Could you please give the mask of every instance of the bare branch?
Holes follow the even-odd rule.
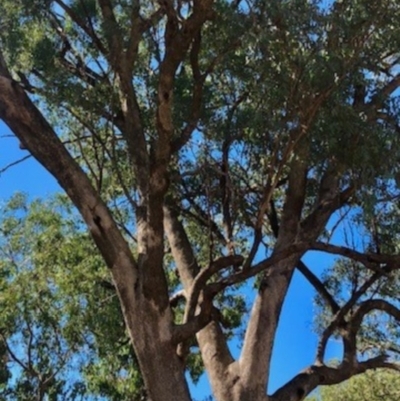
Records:
[[[202,289],[204,289],[207,282],[214,274],[228,267],[238,267],[242,264],[244,260],[243,256],[239,255],[228,255],[220,258],[214,261],[208,266],[200,270],[200,271],[193,281],[192,285],[189,292],[187,307],[186,308],[184,321],[188,321],[194,314],[199,296]]]
[[[389,362],[385,362],[382,364],[382,368],[385,368],[395,370],[400,372],[400,364],[398,363]]]
[[[208,266],[200,271],[194,279],[188,292],[186,308],[182,325],[175,328],[174,342],[177,344],[190,338],[205,326],[210,321],[212,308],[212,299],[214,294],[203,291],[208,279],[212,277],[212,275],[230,266],[238,266],[243,262],[244,258],[239,255],[231,255],[229,256],[222,257],[214,261]],[[195,312],[198,307],[200,307],[200,312],[195,317]],[[202,292],[202,298],[199,297]]]
[[[394,318],[400,323],[400,310],[390,303],[382,299],[372,299],[363,302],[357,309],[353,316],[351,320],[351,328],[356,331],[360,326],[365,315],[371,312],[371,311],[378,310],[386,313]]]
[[[185,230],[182,224],[179,220],[177,211],[170,205],[168,204],[164,206],[164,227],[167,238],[171,248],[172,255],[176,264],[179,274],[181,280],[185,290],[188,291],[192,284],[192,282],[200,270],[195,256]]]
[[[368,253],[362,253],[354,250],[347,247],[330,244],[320,242],[316,242],[312,244],[310,249],[320,251],[326,252],[332,254],[343,256],[345,257],[361,263],[366,267],[376,272],[386,274],[392,270],[400,268],[400,255],[392,255]]]
[[[31,375],[36,376],[37,372],[33,370],[27,365],[19,358],[18,358],[9,345],[4,335],[0,332],[0,337],[8,353],[12,360],[16,363],[26,372]]]
[[[164,206],[164,224],[165,230],[178,271],[183,285],[186,292],[192,288],[193,282],[200,270],[198,265],[190,243],[183,226],[179,220],[176,212],[170,205]],[[233,361],[233,359],[218,321],[211,321],[204,329],[197,333],[198,342],[203,354],[203,360],[206,366],[212,367],[213,371],[224,371]],[[190,332],[195,331],[195,329],[189,327]],[[192,323],[196,326],[196,321]],[[216,376],[215,380],[219,380]],[[211,382],[215,379],[211,378]],[[184,336],[186,338],[187,332]]]
[[[340,307],[329,292],[324,284],[319,279],[305,264],[305,263],[300,260],[297,264],[296,268],[302,273],[305,278],[309,281],[316,290],[329,306],[333,315],[339,311]]]
[[[225,278],[221,278],[218,282],[209,284],[210,290],[213,293],[217,293],[228,287],[244,281],[266,270],[271,267],[280,263],[297,255],[300,257],[310,246],[310,244],[305,242],[299,242],[275,252],[268,258],[260,262],[248,269],[244,269]],[[279,269],[274,269],[275,274],[279,274],[284,272]]]
[[[17,160],[12,162],[0,169],[0,175],[7,171],[9,169],[19,164],[32,157],[32,155],[27,155]]]
[[[296,267],[299,271],[304,276],[320,295],[325,301],[329,306],[333,314],[337,313],[340,308],[339,306],[327,289],[325,285],[319,279],[306,265],[303,261],[299,260]],[[271,204],[270,209],[268,214],[268,218],[270,222],[271,228],[273,232],[275,237],[278,237],[279,231],[279,223],[278,218],[274,204],[274,203],[271,199]]]
[[[386,362],[386,355],[380,355],[362,362],[357,362],[353,365],[343,363],[337,367],[330,367],[323,365],[313,365],[301,372],[276,391],[273,395],[269,397],[269,401],[298,401],[302,400],[316,388],[320,385],[329,385],[341,383],[351,377],[365,372],[371,369],[390,367],[390,363]]]
[[[205,327],[211,320],[211,313],[213,309],[212,301],[211,297],[205,295],[201,301],[196,305],[201,311],[195,316],[191,316],[190,319],[185,319],[183,324],[175,326],[173,334],[172,342],[176,345],[183,343],[191,338],[197,333]],[[185,357],[186,350],[184,350],[188,347],[184,344],[182,344],[181,349],[177,351],[181,357]]]
[[[347,324],[346,316],[354,306],[356,303],[377,280],[382,277],[382,273],[374,273],[370,278],[366,280],[360,288],[354,292],[349,300],[337,311],[328,327],[323,332],[318,346],[316,359],[318,363],[323,363],[326,348],[328,340],[337,328],[341,328],[343,335],[345,359],[351,360],[355,358],[356,346],[355,342],[358,329],[354,330],[354,328],[350,329]]]
[[[99,37],[96,34],[93,28],[92,24],[87,25],[73,10],[73,9],[60,0],[55,0],[55,3],[61,7],[64,10],[74,23],[76,23],[92,40],[97,49],[104,55],[107,55],[107,51]]]

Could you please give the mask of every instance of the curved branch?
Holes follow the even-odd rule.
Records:
[[[188,292],[187,303],[183,320],[183,324],[175,327],[173,341],[176,345],[190,338],[208,324],[211,318],[212,306],[212,301],[214,294],[205,288],[207,281],[216,273],[230,266],[238,267],[243,263],[244,259],[241,255],[228,255],[220,258],[214,261],[208,266],[200,270],[200,271],[194,279]],[[195,315],[196,310],[199,306],[201,312]]]
[[[208,266],[200,270],[200,271],[193,281],[192,285],[189,291],[188,301],[185,312],[184,322],[188,322],[194,315],[198,303],[200,292],[204,289],[207,282],[214,274],[226,268],[231,266],[238,267],[242,264],[244,260],[243,256],[239,255],[231,255],[222,257],[214,261]],[[212,292],[210,295],[212,296]]]
[[[344,357],[350,360],[355,357],[356,347],[355,341],[358,329],[352,330],[348,327],[345,319],[346,315],[361,297],[378,279],[383,276],[379,273],[375,273],[356,291],[353,294],[343,307],[338,311],[329,325],[324,331],[319,342],[317,350],[317,355],[316,359],[318,363],[323,363],[324,355],[328,340],[334,332],[339,327],[343,329],[344,353],[345,353]]]
[[[324,243],[322,242],[316,242],[311,245],[310,249],[313,250],[326,252],[332,254],[343,256],[345,257],[361,263],[366,267],[378,273],[386,275],[391,271],[400,268],[400,255],[392,255],[368,253],[362,253],[354,250],[347,247]]]
[[[186,313],[185,314],[184,323],[180,325],[175,326],[173,333],[172,342],[176,345],[183,343],[191,338],[198,332],[206,326],[211,320],[213,307],[212,300],[211,296],[203,295],[201,302],[196,303],[195,308],[199,307],[200,311],[197,315],[188,317]],[[181,355],[185,354],[184,349],[187,347],[184,343],[181,348],[183,348],[177,352]],[[186,311],[189,309],[186,307]]]
[[[164,207],[164,222],[165,232],[171,247],[172,254],[176,264],[184,288],[187,292],[192,288],[194,279],[199,272],[199,268],[192,248],[183,225],[179,220],[178,215],[174,208],[168,205]],[[225,337],[217,321],[212,321],[207,327],[197,333],[197,339],[201,350],[204,352],[203,357],[204,362],[211,372],[216,371],[225,370],[229,364],[233,363],[233,358],[227,345]],[[189,334],[183,332],[185,338]],[[214,380],[218,380],[216,376]]]
[[[179,303],[181,300],[185,300],[186,298],[186,294],[185,290],[180,290],[170,296],[169,301],[171,307],[176,307]]]
[[[359,328],[365,315],[375,310],[379,310],[386,313],[394,318],[400,323],[400,310],[390,303],[382,299],[372,299],[363,302],[357,309],[352,318],[351,323],[352,328],[356,330]]]
[[[9,345],[4,335],[0,332],[0,338],[4,345],[11,359],[17,364],[26,372],[35,376],[37,375],[37,371],[32,370],[31,366],[26,365],[22,360],[18,358]]]
[[[365,372],[370,369],[385,368],[399,369],[398,365],[394,365],[386,361],[386,355],[380,355],[362,362],[356,362],[354,365],[343,363],[337,367],[329,367],[325,365],[313,365],[304,370],[297,375],[276,391],[273,395],[269,397],[269,401],[301,401],[317,387],[320,385],[329,385],[341,383],[351,377]]]
[[[300,256],[309,249],[311,244],[307,242],[299,242],[282,249],[272,254],[269,258],[265,259],[252,267],[248,269],[244,269],[227,277],[223,278],[217,282],[209,284],[210,290],[213,293],[217,293],[228,287],[244,281],[281,262],[292,257],[297,254]],[[280,271],[276,271],[276,275],[280,273]]]

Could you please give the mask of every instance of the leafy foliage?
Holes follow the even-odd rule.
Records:
[[[1,342],[7,369],[3,375],[2,399],[36,399],[39,393],[55,400],[68,399],[81,399],[82,395],[108,396],[110,400],[131,397],[140,397],[143,390],[141,379],[138,375],[137,365],[127,338],[115,292],[102,261],[96,253],[90,239],[82,229],[82,222],[71,209],[65,199],[60,197],[55,200],[44,202],[37,200],[29,203],[24,195],[19,194],[13,197],[2,209],[1,232],[1,269],[2,273],[1,288]]]

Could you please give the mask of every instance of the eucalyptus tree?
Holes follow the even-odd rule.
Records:
[[[396,0],[370,1],[225,1],[43,0],[5,0],[1,1],[0,118],[10,127],[25,149],[55,177],[82,216],[102,258],[109,269],[149,398],[153,401],[191,400],[184,371],[197,345],[217,401],[298,401],[321,384],[335,384],[373,368],[396,368],[397,331],[393,321],[400,320],[397,297],[398,253],[399,140],[398,101],[400,41],[400,5]],[[267,395],[272,351],[283,304],[296,268],[314,285],[325,312],[319,326],[321,337],[314,363],[272,394]],[[233,358],[223,324],[228,301],[217,303],[221,296],[227,298],[254,277],[256,289],[238,359]],[[311,250],[337,255],[339,260],[322,279],[301,260]],[[333,335],[343,340],[343,358],[337,367],[325,364],[325,346]],[[348,224],[360,241],[334,243],[331,230]],[[182,286],[177,294],[167,277],[175,269]]]

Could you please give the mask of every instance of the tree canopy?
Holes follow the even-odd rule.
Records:
[[[216,401],[301,401],[319,385],[333,385],[374,368],[398,369],[399,263],[400,128],[399,124],[400,48],[400,3],[395,0],[318,1],[200,0],[183,1],[89,0],[3,0],[0,4],[0,115],[27,151],[56,178],[76,210],[64,199],[47,206],[15,197],[9,205],[1,227],[2,262],[0,286],[4,288],[0,353],[18,365],[19,379],[10,381],[7,366],[0,371],[10,397],[25,393],[39,397],[71,397],[90,383],[90,393],[117,398],[141,397],[153,401],[190,401],[186,370],[196,378],[203,369],[207,372]],[[316,329],[320,336],[313,363],[273,393],[268,393],[272,352],[283,304],[297,269],[315,290],[317,308]],[[307,266],[303,257],[311,250],[336,256],[334,264],[322,274],[316,266]],[[338,366],[329,366],[324,356],[330,338],[342,340],[343,354]],[[73,378],[67,387],[60,377],[73,364],[80,365],[89,379]],[[254,289],[254,301],[248,310],[242,294],[250,282]],[[238,359],[233,357],[228,341],[235,335],[242,346]],[[13,354],[12,342],[21,340],[26,354]],[[79,362],[68,357],[76,352],[84,357]],[[24,297],[23,292],[37,291],[35,297]]]

